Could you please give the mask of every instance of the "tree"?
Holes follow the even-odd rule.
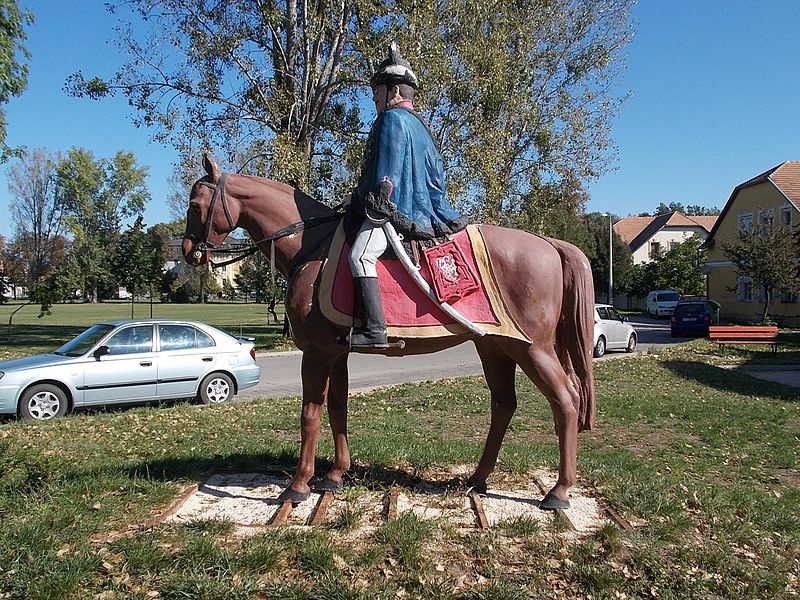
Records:
[[[114,281],[110,270],[112,256],[118,240],[123,220],[141,215],[150,196],[145,186],[147,167],[138,167],[132,153],[118,151],[112,159],[95,159],[92,151],[73,147],[56,166],[56,195],[64,210],[66,227],[73,236],[72,261],[78,268],[78,274],[85,299],[94,302],[98,301],[98,289],[103,286],[108,287]]]
[[[534,212],[545,207],[532,192],[543,185],[571,185],[594,178],[605,169],[613,154],[609,124],[621,101],[611,92],[621,70],[620,53],[632,36],[629,13],[632,3],[601,0],[522,0],[504,3],[481,0],[452,0],[440,3],[415,3],[410,11],[395,10],[395,29],[403,47],[409,47],[411,63],[421,65],[424,103],[448,164],[451,183],[464,182],[452,189],[456,197],[469,197],[469,211],[476,220],[503,225],[516,206],[534,203]],[[395,8],[406,5],[397,1]]]
[[[9,179],[8,188],[11,195],[10,205],[11,219],[16,231],[15,248],[26,265],[26,285],[29,287],[56,263],[60,255],[63,259],[63,252],[59,253],[59,249],[63,247],[63,206],[55,196],[55,167],[61,156],[54,157],[44,149],[36,149],[32,153],[22,155],[19,159],[9,170],[8,175]]]
[[[733,263],[737,276],[750,278],[751,284],[754,288],[762,288],[764,292],[764,305],[761,318],[763,322],[767,321],[770,301],[776,291],[787,290],[794,291],[798,289],[798,274],[797,269],[798,241],[790,228],[772,218],[767,218],[758,224],[751,227],[737,230],[735,239],[723,241],[721,247],[726,257]]]
[[[151,244],[153,238],[144,233],[143,217],[139,216],[134,223],[121,235],[112,257],[112,271],[118,283],[126,287],[130,294],[131,300],[131,319],[134,315],[134,303],[136,294],[141,292],[144,287],[153,283],[161,273],[161,265],[157,263],[157,251]]]
[[[653,216],[678,212],[688,216],[715,216],[720,214],[721,210],[715,207],[710,208],[697,205],[691,205],[684,207],[683,204],[675,202],[671,202],[667,205],[662,202],[660,202]],[[646,213],[639,216],[650,216]]]
[[[286,294],[286,281],[282,275],[276,271],[273,276],[268,259],[261,253],[257,253],[244,259],[241,266],[234,279],[237,289],[246,299],[254,292],[256,302],[267,304],[268,311],[277,322],[277,316],[275,312],[275,307],[278,302],[283,302]]]
[[[6,104],[12,97],[19,96],[27,86],[28,66],[25,61],[31,58],[24,44],[27,38],[25,26],[32,24],[34,20],[33,15],[27,11],[20,11],[16,0],[0,0],[0,104]],[[0,108],[0,160],[5,160],[13,151],[6,144],[6,121],[4,108]]]
[[[191,0],[134,0],[128,3],[149,27],[147,40],[136,39],[131,25],[121,25],[119,42],[132,60],[108,80],[76,73],[68,84],[74,93],[96,99],[122,91],[139,113],[136,124],[158,127],[157,139],[170,140],[190,164],[196,164],[196,150],[214,143],[229,149],[231,159],[238,151],[245,154],[270,153],[275,160],[268,161],[267,172],[276,178],[308,187],[311,157],[331,150],[358,132],[361,126],[358,108],[352,94],[359,55],[353,52],[358,30],[368,25],[376,12],[366,3],[355,0],[316,4],[313,10],[298,0],[215,3]]]
[[[630,278],[627,288],[627,292],[632,295],[644,297],[652,290],[667,289],[673,290],[686,295],[701,295],[705,293],[705,277],[701,267],[705,262],[705,251],[700,250],[702,241],[696,234],[669,251],[661,253],[648,262],[635,265],[631,268]]]
[[[585,216],[586,245],[581,247],[591,264],[596,294],[599,298],[608,296],[609,272],[609,221],[614,222],[618,220],[614,215],[606,215],[599,213],[590,213]],[[613,261],[612,273],[613,277],[613,288],[615,292],[626,288],[632,261],[632,255],[629,247],[612,228],[611,233]]]
[[[0,305],[8,301],[6,294],[10,296],[11,286],[9,279],[5,271],[6,244],[4,236],[0,235]]]
[[[170,140],[181,153],[186,166],[196,164],[196,150],[215,144],[228,149],[230,162],[262,154],[268,155],[250,164],[254,172],[336,196],[352,185],[366,131],[363,112],[366,81],[394,37],[422,80],[417,106],[429,119],[448,166],[451,195],[478,220],[509,225],[518,211],[533,214],[547,207],[536,191],[552,186],[569,189],[601,173],[613,156],[609,126],[621,100],[612,91],[621,69],[621,51],[632,36],[629,14],[633,0],[521,0],[511,3],[470,0],[407,3],[396,0],[380,3],[349,0],[316,3],[313,10],[298,0],[214,3],[198,0],[132,0],[129,4],[146,23],[149,39],[136,39],[133,26],[121,26],[119,40],[131,60],[108,79],[75,73],[68,86],[73,93],[95,99],[122,92],[138,113],[137,124],[154,127],[159,141]]]

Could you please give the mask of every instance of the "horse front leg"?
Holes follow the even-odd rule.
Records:
[[[316,491],[340,491],[343,487],[343,477],[350,467],[350,457],[347,434],[348,400],[348,371],[347,360],[349,355],[345,354],[334,362],[330,375],[327,398],[329,421],[333,436],[335,457],[333,466],[324,477],[314,487]]]
[[[316,448],[319,437],[322,411],[328,392],[331,368],[329,360],[318,354],[303,352],[301,369],[303,389],[303,399],[301,413],[301,439],[300,458],[294,478],[287,488],[280,494],[279,501],[298,503],[305,500],[309,497],[311,489],[308,483],[314,474]]]
[[[476,493],[483,494],[487,492],[487,478],[495,468],[500,449],[506,432],[517,406],[515,387],[515,375],[516,363],[509,357],[497,349],[492,350],[483,344],[475,344],[483,366],[484,376],[491,393],[491,421],[483,452],[475,471],[467,480],[467,485],[473,489]]]

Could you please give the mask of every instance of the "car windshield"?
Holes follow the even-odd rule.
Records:
[[[668,292],[666,293],[661,293],[657,295],[657,301],[679,301],[681,296],[675,292]]]
[[[701,303],[693,303],[691,304],[680,304],[676,306],[675,311],[677,313],[685,313],[704,312],[705,305]]]
[[[70,356],[82,356],[87,352],[103,338],[114,329],[114,325],[104,324],[96,324],[91,327],[56,350],[55,354]]]

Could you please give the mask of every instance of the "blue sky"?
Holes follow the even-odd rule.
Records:
[[[800,54],[800,0],[644,0],[633,9],[638,34],[627,50],[626,69],[618,93],[632,92],[612,125],[619,156],[611,171],[587,185],[591,198],[586,209],[623,215],[653,211],[660,201],[722,208],[734,186],[786,160],[800,160],[800,119],[797,107],[800,100],[800,74],[797,67]],[[149,132],[132,126],[130,109],[123,98],[93,101],[68,97],[62,89],[67,76],[80,69],[89,74],[111,75],[124,59],[110,41],[116,21],[98,0],[20,0],[37,18],[26,43],[32,55],[28,90],[7,104],[8,144],[63,152],[74,146],[92,149],[96,156],[111,157],[118,149],[134,151],[140,163],[150,168],[149,186],[153,197],[145,215],[148,225],[167,219],[167,181],[178,155],[171,148],[149,141]],[[0,167],[0,214],[8,215],[8,194],[4,167]],[[0,234],[10,238],[12,231],[7,217],[0,220]]]

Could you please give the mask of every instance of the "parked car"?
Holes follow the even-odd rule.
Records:
[[[673,337],[693,335],[708,335],[710,325],[719,324],[719,318],[720,304],[712,300],[694,300],[678,302],[670,319],[670,330]]]
[[[241,390],[254,386],[259,382],[261,368],[255,361],[254,343],[251,338],[234,337],[206,324],[190,321],[159,319],[105,321],[94,325],[52,353],[0,362],[0,414],[15,414],[24,419],[45,420],[61,416],[74,409],[91,406],[158,401],[169,399],[196,398],[207,405],[225,402]]]
[[[678,302],[681,300],[681,296],[676,291],[668,290],[657,290],[649,292],[646,302],[646,307],[648,314],[655,317],[670,316]]]
[[[619,312],[611,306],[606,304],[595,304],[594,346],[593,357],[601,357],[609,350],[624,350],[632,353],[636,347],[638,338],[635,330]]]

